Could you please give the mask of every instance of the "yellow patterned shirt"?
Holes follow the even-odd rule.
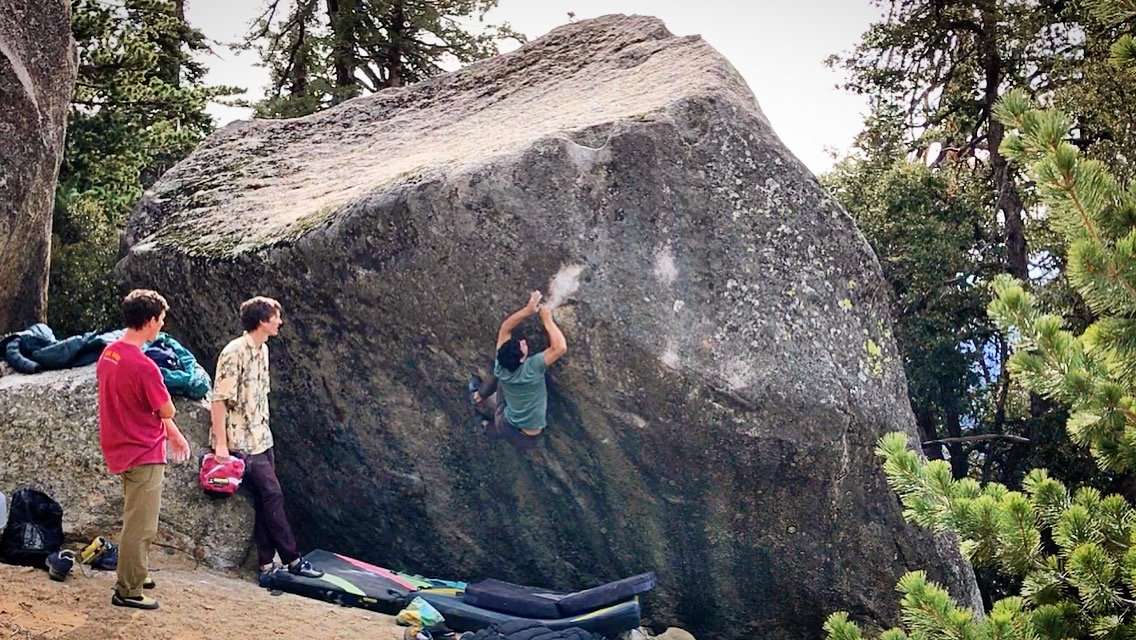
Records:
[[[269,373],[269,359],[267,343],[257,347],[247,333],[228,343],[219,356],[211,400],[224,402],[226,409],[226,435],[229,449],[255,455],[264,452],[273,446],[273,437],[269,427],[269,412],[268,395],[270,390]]]

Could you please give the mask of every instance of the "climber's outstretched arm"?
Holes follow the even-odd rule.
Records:
[[[528,303],[523,307],[506,318],[500,327],[497,338],[496,347],[498,348],[511,338],[513,330],[522,322],[536,312],[542,296],[541,291],[532,291]]]
[[[562,332],[553,319],[552,314],[552,309],[547,306],[542,306],[539,311],[541,321],[545,329],[549,336],[550,346],[543,353],[546,366],[551,366],[567,352],[567,345],[566,340]]]

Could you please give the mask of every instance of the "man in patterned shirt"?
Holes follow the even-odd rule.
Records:
[[[283,495],[275,470],[272,433],[269,427],[269,368],[268,337],[277,336],[282,323],[281,306],[275,299],[257,296],[240,305],[240,319],[245,333],[227,344],[218,358],[211,408],[212,425],[210,439],[215,456],[223,461],[236,452],[246,461],[244,483],[253,492],[255,508],[254,537],[257,549],[259,570],[258,578],[263,586],[274,569],[274,557],[277,553],[291,574],[317,579],[324,574],[316,570],[300,555],[284,509]]]

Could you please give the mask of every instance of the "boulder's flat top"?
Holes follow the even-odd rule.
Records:
[[[237,251],[301,233],[353,200],[403,181],[413,181],[431,168],[458,167],[516,151],[543,137],[656,112],[686,97],[710,93],[737,99],[738,106],[758,111],[753,96],[727,61],[698,37],[674,37],[656,17],[613,15],[563,26],[515,51],[409,87],[385,90],[303,118],[236,122],[211,137],[189,158],[167,173],[150,193],[156,203],[169,202],[181,222],[159,235],[176,245]]]
[[[114,572],[90,571],[88,576],[76,569],[64,583],[52,582],[43,570],[0,564],[0,638],[66,638],[70,640],[200,640],[228,638],[401,640],[403,631],[391,617],[358,609],[346,608],[290,594],[275,597],[255,584],[250,576],[194,568],[192,562],[162,553],[162,549],[151,550],[152,571],[158,587],[152,594],[160,600],[160,611],[146,612],[110,606],[109,601],[115,578]]]
[[[33,375],[27,375],[18,373],[6,366],[0,372],[0,390],[17,390],[25,388],[40,387],[60,390],[82,384],[89,381],[94,375],[94,364],[88,366],[56,370],[42,371]]]

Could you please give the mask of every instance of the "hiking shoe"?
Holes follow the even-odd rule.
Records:
[[[314,569],[309,561],[301,558],[299,560],[291,564],[287,568],[288,572],[294,575],[309,578],[321,578],[325,573]]]
[[[75,556],[74,552],[67,550],[54,552],[45,559],[45,563],[50,579],[57,581],[64,581],[67,576],[70,572],[75,562]]]
[[[272,588],[272,579],[274,574],[278,567],[274,566],[270,569],[257,569],[257,582],[260,587],[267,588]]]
[[[148,575],[143,582],[143,589],[152,589],[156,588],[156,582]]]
[[[149,610],[155,610],[159,608],[159,604],[157,600],[144,595],[133,597],[125,597],[120,595],[116,590],[112,597],[111,603],[116,606]]]

